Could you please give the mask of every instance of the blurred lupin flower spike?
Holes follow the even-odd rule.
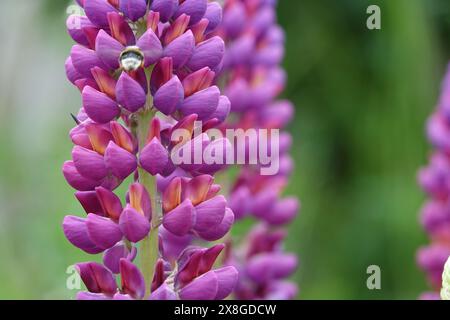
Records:
[[[224,127],[231,128],[246,129],[250,128],[283,130],[293,117],[295,108],[289,101],[277,99],[285,84],[285,72],[280,65],[285,52],[284,32],[276,21],[276,1],[254,0],[224,0],[223,22],[218,26],[218,33],[225,39],[226,51],[222,70],[218,73],[219,82],[223,87],[229,99],[224,105],[224,110],[230,109],[235,119],[224,123]],[[284,252],[282,243],[284,238],[276,228],[282,228],[293,221],[301,207],[298,199],[294,197],[282,198],[282,193],[293,168],[293,161],[289,153],[293,141],[288,132],[282,132],[279,141],[279,170],[273,175],[262,176],[258,169],[263,168],[262,164],[243,166],[232,186],[228,197],[231,209],[238,220],[251,216],[258,221],[241,244],[232,244],[226,259],[227,263],[236,266],[241,272],[238,285],[234,293],[237,299],[275,299],[280,300],[295,299],[298,290],[296,284],[285,280],[297,269],[297,256]],[[200,70],[193,88],[207,80],[209,70]],[[217,112],[217,118],[221,121],[225,120]],[[211,5],[211,12],[216,12]]]

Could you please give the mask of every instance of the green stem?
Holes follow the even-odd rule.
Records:
[[[156,178],[141,168],[139,168],[139,181],[147,190],[151,197],[152,215],[152,227],[149,235],[141,242],[140,253],[140,260],[141,268],[145,281],[147,289],[146,295],[148,296],[151,292],[151,285],[154,275],[155,266],[159,257],[159,252],[158,229],[161,218],[161,212],[159,195],[157,189],[156,182]],[[139,144],[139,150],[141,150],[145,147],[151,119],[156,115],[152,107],[151,94],[149,97],[146,107],[137,115],[136,122],[136,133]]]
[[[141,241],[140,248],[140,268],[144,278],[146,286],[146,296],[148,297],[151,293],[151,286],[154,276],[156,263],[159,258],[159,241],[158,234],[160,222],[162,218],[162,210],[160,196],[157,189],[156,178],[143,169],[139,167],[138,171],[139,175],[139,181],[147,190],[151,198],[152,220],[152,224],[150,233],[145,239]],[[151,121],[156,116],[156,112],[153,106],[153,98],[150,92],[149,82],[147,82],[148,95],[145,107],[134,117],[133,132],[138,139],[139,151],[140,153],[146,145]],[[141,19],[136,25],[136,36],[139,37],[143,35],[147,29],[145,19]],[[145,69],[147,81],[150,79],[154,66]]]

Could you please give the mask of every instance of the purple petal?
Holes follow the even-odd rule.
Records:
[[[168,57],[163,57],[165,58],[161,58],[154,68],[150,78],[150,90],[153,95],[162,85],[170,80],[173,76],[173,62],[172,58]]]
[[[268,31],[266,36],[268,43],[273,44],[284,44],[286,39],[284,29],[277,25],[272,25]]]
[[[288,176],[293,171],[294,165],[293,158],[288,155],[284,155],[286,156],[282,156],[279,161],[279,174],[281,175]]]
[[[88,149],[92,149],[100,154],[104,154],[104,152],[109,142],[114,139],[108,127],[108,125],[104,125],[95,123],[90,119],[86,116],[87,120],[85,124],[83,125],[83,129],[88,136],[90,143]]]
[[[182,252],[177,261],[178,271],[175,277],[175,287],[177,290],[184,287],[200,275],[199,271],[199,267],[204,253],[204,249],[193,247],[188,247]]]
[[[82,96],[83,106],[85,110],[89,117],[96,122],[101,123],[107,123],[120,115],[120,109],[115,102],[105,94],[88,86],[83,89]]]
[[[261,9],[257,12],[253,18],[252,22],[251,20],[252,27],[258,35],[263,33],[274,24],[275,20],[275,11],[271,8],[267,6]]]
[[[86,224],[86,220],[78,217],[72,216],[66,216],[63,221],[62,227],[65,235],[69,242],[87,253],[92,254],[97,254],[103,251],[103,250],[97,247],[90,239],[88,235]]]
[[[174,17],[176,18],[183,14],[190,16],[190,25],[194,25],[195,24],[201,20],[205,14],[207,7],[207,0],[185,0],[178,8]]]
[[[118,242],[122,239],[122,233],[118,225],[110,219],[93,214],[89,214],[86,220],[86,225],[89,237],[97,246],[103,249],[108,249],[114,246]]]
[[[211,229],[211,228],[219,226],[223,219],[225,215],[226,203],[226,199],[221,195],[213,198],[202,203],[195,207],[196,211],[196,221],[195,230],[199,232],[205,232]]]
[[[252,62],[255,50],[255,39],[250,35],[244,35],[239,38],[231,44],[227,46],[227,50],[225,60],[225,65],[229,66],[240,65]]]
[[[121,53],[125,48],[121,43],[107,34],[104,30],[100,30],[96,39],[96,51],[98,56],[102,61],[107,66],[112,69],[117,69],[120,67],[119,58]]]
[[[218,27],[222,20],[222,14],[223,16],[222,8],[218,2],[209,2],[207,6],[207,9],[204,17],[209,21],[209,23],[206,30],[206,33],[209,33],[213,31]]]
[[[146,0],[119,0],[119,8],[124,14],[127,17],[132,21],[135,22],[141,18],[146,14],[147,9],[147,5]]]
[[[77,115],[77,119],[82,122],[88,120],[89,118],[83,108],[79,108],[81,109],[79,110]],[[84,127],[83,129],[85,129]]]
[[[187,184],[183,188],[183,198],[189,198],[194,205],[195,206],[208,199],[209,199],[208,194],[212,189],[214,178],[208,175],[199,175],[194,178],[190,179]]]
[[[101,181],[92,180],[85,177],[80,174],[77,170],[73,161],[68,161],[64,163],[62,170],[64,177],[71,187],[77,190],[82,191],[92,191],[93,189],[101,184]]]
[[[224,29],[229,36],[233,38],[239,35],[243,30],[248,20],[244,3],[240,2],[234,2],[228,9],[227,7],[226,13],[223,17],[222,25]]]
[[[170,263],[164,261],[163,259],[159,258],[156,263],[154,267],[154,273],[153,280],[151,286],[151,291],[153,292],[163,284],[167,277],[166,271],[171,271],[172,267]]]
[[[428,233],[433,234],[437,233],[442,227],[446,225],[450,225],[450,211],[446,203],[442,203],[441,201],[434,200],[428,202],[422,207],[420,219],[421,223]]]
[[[117,294],[114,295],[113,300],[120,300],[125,301],[134,300],[130,295],[117,293]]]
[[[184,90],[182,85],[178,77],[174,75],[174,77],[158,89],[154,96],[154,106],[165,115],[169,115],[176,111],[177,107],[182,103],[184,96]]]
[[[224,244],[219,244],[207,249],[203,249],[203,254],[200,261],[198,268],[198,274],[203,274],[211,270],[216,262],[217,259],[223,250],[224,250],[225,246]]]
[[[137,161],[135,156],[126,150],[121,148],[111,141],[108,146],[106,150],[104,159],[107,167],[115,176],[123,180],[125,179],[137,169]]]
[[[219,290],[218,286],[219,282],[218,278],[214,271],[211,271],[195,279],[190,283],[186,286],[180,290],[179,295],[182,300],[214,300],[218,294]]]
[[[111,297],[109,297],[103,294],[86,292],[80,292],[78,293],[77,294],[76,299],[82,301],[90,301],[107,300],[111,300]]]
[[[101,180],[105,178],[107,174],[107,172],[103,157],[96,152],[79,146],[75,146],[72,151],[72,155],[73,161],[78,172],[83,176],[89,179],[96,180]]]
[[[160,241],[162,244],[162,254],[165,260],[169,261],[173,261],[177,259],[186,247],[190,245],[192,241],[193,236],[189,235],[184,236],[180,237],[173,234],[164,228],[162,225],[159,229],[159,233]]]
[[[282,154],[286,153],[291,149],[293,142],[293,141],[291,134],[284,132],[280,134],[279,141],[279,150],[280,154]]]
[[[86,129],[84,125],[79,125],[75,127],[74,127],[69,133],[70,138],[74,144],[82,146],[86,148],[92,148],[92,145],[90,141],[89,136],[86,131]],[[76,117],[79,122],[83,122],[87,119],[87,115],[84,119],[82,117],[78,116]],[[83,110],[84,113],[84,111],[82,108],[80,111]]]
[[[264,216],[264,219],[269,223],[273,225],[280,225],[288,223],[294,219],[297,214],[299,210],[299,201],[295,198],[287,198],[277,202],[271,209],[267,211],[267,215]]]
[[[90,293],[102,293],[108,295],[114,295],[117,291],[117,285],[113,275],[112,275],[110,271],[100,264],[95,262],[91,262],[87,263],[80,263],[75,266],[80,276]]]
[[[285,254],[274,264],[278,266],[276,267],[274,271],[274,277],[279,278],[277,279],[285,278],[289,276],[294,272],[298,265],[298,261],[296,256],[293,254]],[[274,259],[278,259],[278,256],[275,256]]]
[[[107,12],[117,12],[117,10],[105,0],[89,0],[84,2],[84,8],[86,15],[92,23],[96,25],[101,28],[108,29],[109,26],[107,16]]]
[[[86,213],[93,213],[99,215],[104,215],[102,207],[97,197],[97,193],[94,191],[85,191],[83,192],[79,191],[75,193],[75,196],[80,203],[84,209]]]
[[[292,274],[295,270],[297,266],[297,260],[296,256],[291,254],[274,253],[272,254],[262,254],[255,256],[248,261],[247,266],[247,273],[250,278],[254,281],[260,284],[265,283],[274,279],[281,279],[286,277]]]
[[[75,85],[80,91],[81,93],[84,89],[84,88],[88,86],[93,88],[96,90],[100,90],[95,80],[84,78],[86,79],[82,79],[75,81]]]
[[[176,293],[166,284],[164,283],[156,290],[150,295],[149,300],[178,300],[177,297]]]
[[[210,117],[218,107],[220,96],[220,91],[217,86],[213,86],[198,92],[185,99],[183,103],[181,104],[180,109],[184,116],[193,114],[197,114],[199,120],[204,120],[210,118]]]
[[[112,175],[108,175],[102,182],[99,186],[103,187],[106,189],[110,190],[114,190],[118,187],[119,187],[122,182],[121,180],[116,177]]]
[[[122,288],[123,292],[130,295],[136,299],[141,299],[145,296],[146,286],[145,281],[143,276],[139,269],[132,263],[125,259],[120,259],[120,271],[122,282]]]
[[[284,45],[274,44],[273,45],[269,45],[259,50],[254,58],[255,64],[259,64],[268,66],[272,66],[280,64],[282,62],[285,52]]]
[[[219,226],[214,227],[204,232],[198,232],[198,235],[203,239],[209,241],[215,241],[223,238],[230,230],[234,222],[234,215],[230,208],[226,208],[225,215],[222,221]]]
[[[131,112],[135,112],[144,106],[146,102],[146,94],[144,90],[140,84],[125,72],[123,72],[120,77],[117,83],[116,87],[116,91],[117,101],[125,108]]]
[[[262,218],[266,216],[268,212],[274,205],[277,202],[279,191],[273,188],[266,188],[260,192],[254,197],[252,207],[252,212],[256,217],[260,217]]]
[[[140,154],[139,162],[142,167],[148,172],[153,175],[155,175],[163,172],[168,162],[169,157],[168,152],[157,138],[155,137],[142,151]]]
[[[266,297],[267,300],[289,300],[294,299],[297,295],[298,291],[298,287],[294,283],[277,281],[279,282],[274,282],[270,284],[267,291],[269,292],[267,296]]]
[[[220,96],[219,103],[217,108],[210,117],[211,119],[216,118],[221,123],[225,121],[229,114],[231,109],[231,104],[229,99],[225,96]]]
[[[200,68],[208,67],[213,70],[217,65],[219,65],[223,58],[225,50],[225,44],[221,37],[216,36],[197,45],[194,51],[190,60],[187,65],[192,71],[196,71],[202,69]]]
[[[249,93],[248,95],[249,89],[248,84],[244,80],[240,79],[230,84],[226,89],[225,94],[229,99],[231,103],[231,110],[235,112],[241,112],[247,109],[249,98]]]
[[[228,199],[228,206],[230,207],[234,214],[236,219],[241,219],[246,216],[249,212],[249,207],[248,200],[249,200],[251,196],[250,192],[248,188],[244,186],[242,186],[234,191]]]
[[[168,21],[171,18],[175,11],[178,6],[178,0],[153,0],[151,3],[150,9],[153,11],[161,13],[160,14],[160,18],[163,23]]]
[[[72,62],[72,58],[70,56],[66,59],[65,66],[66,75],[70,82],[72,82],[74,85],[76,81],[82,79],[83,77],[75,68]]]
[[[176,69],[180,68],[186,64],[192,56],[195,46],[195,40],[192,31],[189,30],[171,42],[164,50],[164,56],[173,58],[173,67]]]
[[[177,207],[164,215],[163,226],[169,231],[174,234],[178,236],[183,236],[187,234],[192,228],[194,223],[195,215],[195,211],[190,200],[187,199]]]
[[[238,272],[234,266],[230,266],[215,270],[214,271],[218,279],[218,291],[215,300],[222,300],[228,297],[232,292],[236,286],[238,279]]]
[[[180,147],[177,147],[172,150],[172,159],[184,170],[190,172],[195,172],[203,167],[203,161],[201,152],[196,152],[196,151],[206,147],[210,143],[208,135],[205,133],[197,136]],[[194,205],[196,203],[193,201]]]
[[[286,126],[292,119],[294,115],[294,107],[291,102],[287,101],[279,101],[266,108],[265,107],[261,115],[262,119],[267,122],[271,124],[276,128],[282,128]]]
[[[95,67],[99,67],[103,69],[106,68],[102,61],[98,57],[95,51],[87,48],[80,45],[73,45],[70,56],[74,67],[83,77],[88,78],[92,78],[91,69]]]
[[[203,158],[204,166],[198,171],[205,174],[213,175],[217,172],[223,169],[227,166],[227,156],[232,152],[233,148],[230,142],[227,138],[218,138],[204,146],[203,151]]]
[[[136,148],[136,143],[135,139],[129,130],[117,122],[111,122],[110,125],[112,135],[116,144],[123,148],[133,154]]]
[[[115,12],[108,12],[107,17],[108,21],[111,32],[111,36],[117,40],[125,46],[132,46],[136,44],[136,41],[134,33],[131,27],[122,14]]]
[[[97,198],[102,208],[102,211],[106,217],[108,217],[116,221],[118,220],[123,209],[121,202],[118,196],[111,191],[103,187],[96,187],[95,191]],[[88,212],[91,213],[93,212]]]
[[[133,261],[136,256],[137,252],[136,248],[133,247],[131,252],[125,244],[120,243],[115,246],[105,251],[103,257],[103,262],[105,266],[115,274],[120,273],[120,268],[119,264],[121,259],[124,258]]]
[[[120,229],[126,238],[133,243],[137,243],[143,239],[149,234],[150,230],[150,222],[146,217],[139,213],[134,209],[132,207],[128,206],[122,213],[119,221]]]
[[[176,169],[177,168],[172,161],[172,160],[169,156],[168,163],[165,168],[161,174],[161,176],[166,177],[171,175]]]
[[[431,143],[437,148],[445,150],[450,150],[450,141],[449,137],[450,127],[447,120],[448,114],[445,118],[441,113],[436,113],[429,118],[427,122],[427,135]]]
[[[152,210],[151,199],[146,187],[139,183],[133,183],[129,188],[128,196],[130,201],[130,206],[146,217],[150,222],[152,218]]]
[[[189,177],[189,176],[185,171],[180,168],[177,167],[175,171],[173,173],[166,177],[162,176],[157,176],[157,181],[158,191],[162,193],[162,195],[172,180],[177,177]]]
[[[69,34],[74,41],[88,48],[90,44],[83,30],[84,27],[95,27],[89,20],[87,17],[73,14],[74,15],[70,15],[66,21],[66,26]]]
[[[207,88],[211,86],[214,81],[215,76],[215,72],[211,71],[209,67],[206,67],[191,73],[184,78],[182,84],[183,84],[185,97],[187,97],[197,92]]]
[[[146,68],[155,63],[160,59],[163,53],[163,49],[161,43],[159,39],[152,29],[148,29],[138,40],[137,45],[141,50],[144,55],[144,65]]]

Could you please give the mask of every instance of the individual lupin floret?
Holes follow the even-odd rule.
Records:
[[[119,198],[111,191],[102,187],[97,187],[95,191],[81,192],[77,192],[75,195],[86,210],[88,214],[86,218],[82,218],[74,216],[66,216],[63,222],[63,226],[64,232],[67,238],[72,244],[86,252],[92,254],[96,254],[112,248],[121,241],[125,240],[131,243],[136,243],[142,240],[149,234],[150,230],[152,216],[151,207],[151,200],[149,195],[145,188],[140,183],[131,184],[128,195],[129,201],[124,208]]]

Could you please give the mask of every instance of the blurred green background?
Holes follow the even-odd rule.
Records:
[[[430,149],[423,134],[424,122],[433,109],[450,54],[450,3],[446,0],[280,0],[278,19],[288,34],[286,65],[290,81],[284,95],[296,103],[297,115],[290,128],[296,140],[294,152],[296,170],[288,192],[302,198],[302,213],[290,229],[287,248],[300,254],[301,265],[295,279],[301,286],[300,299],[414,299],[427,287],[423,275],[415,266],[415,250],[427,240],[417,221],[418,210],[425,197],[415,183],[416,170],[425,163]],[[64,215],[81,213],[81,209],[73,197],[73,191],[65,182],[60,170],[62,163],[70,156],[71,144],[66,133],[73,125],[69,112],[76,112],[80,105],[80,94],[65,80],[64,62],[72,44],[65,31],[66,8],[70,1],[52,0],[1,0],[0,5],[0,35],[2,52],[0,79],[0,299],[64,299],[73,297],[74,292],[66,290],[67,267],[77,261],[86,261],[89,257],[69,245],[62,234],[60,224]],[[382,273],[382,290],[372,292],[366,288],[366,268],[371,264],[380,265]],[[382,15],[382,30],[369,31],[366,27],[366,9],[369,4],[379,4]]]

